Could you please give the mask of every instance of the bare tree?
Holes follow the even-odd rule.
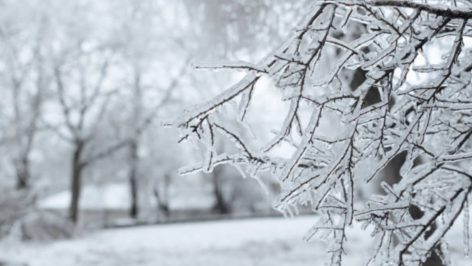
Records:
[[[31,169],[30,156],[38,130],[38,122],[42,112],[41,108],[49,81],[45,71],[44,44],[44,33],[48,23],[40,13],[36,27],[28,27],[20,24],[16,21],[5,20],[0,23],[0,38],[2,45],[2,60],[5,64],[4,74],[5,82],[11,94],[11,99],[9,107],[13,110],[11,120],[11,127],[5,130],[8,134],[6,142],[13,151],[12,159],[15,171],[17,189],[29,189],[31,185]],[[20,12],[13,7],[8,7],[5,12]],[[24,54],[31,53],[30,58],[25,58]],[[25,13],[32,12],[32,8],[26,10]],[[12,30],[15,26],[20,28]]]
[[[65,62],[56,63],[54,70],[54,79],[63,120],[63,124],[58,126],[49,125],[49,128],[53,129],[60,137],[68,142],[72,145],[71,172],[71,199],[69,211],[69,218],[74,222],[78,222],[79,203],[83,174],[85,169],[94,163],[109,156],[117,151],[126,147],[129,143],[129,139],[123,139],[114,143],[106,144],[101,148],[94,147],[90,146],[97,133],[97,129],[107,111],[108,105],[114,93],[114,89],[105,86],[109,74],[110,62],[114,52],[103,50],[99,50],[91,52],[83,53],[79,44],[78,51],[78,57],[69,64]],[[78,89],[78,95],[71,90]],[[99,63],[93,59],[98,58]],[[98,75],[91,74],[98,72]]]
[[[179,84],[187,64],[182,68],[180,62],[175,63],[175,67],[180,69],[177,74],[173,73],[176,68],[166,68],[166,77],[160,77],[157,69],[162,60],[161,56],[163,47],[181,47],[180,43],[174,39],[172,34],[162,31],[161,26],[167,23],[161,7],[167,3],[160,1],[123,1],[114,3],[118,5],[120,11],[116,19],[119,26],[115,34],[119,37],[117,43],[117,49],[123,61],[123,67],[127,69],[128,74],[123,81],[126,87],[125,105],[129,108],[124,124],[126,137],[129,141],[126,147],[126,156],[125,161],[131,201],[129,213],[132,218],[137,218],[139,213],[139,197],[141,182],[149,174],[144,172],[141,165],[143,159],[140,152],[145,144],[142,139],[166,105],[176,101],[174,90]],[[185,51],[175,56],[181,56],[184,62],[187,55]],[[150,98],[156,99],[150,104]]]
[[[376,246],[367,264],[376,265],[420,265],[433,253],[438,254],[444,264],[448,264],[443,238],[462,212],[468,217],[468,198],[472,189],[472,175],[466,166],[471,157],[469,141],[471,134],[469,101],[471,90],[471,47],[466,41],[471,35],[472,5],[466,1],[316,1],[304,21],[282,46],[257,64],[240,62],[217,64],[215,68],[239,69],[249,72],[242,80],[210,101],[188,112],[174,123],[183,130],[183,139],[195,138],[207,144],[207,151],[203,164],[187,168],[184,172],[211,171],[217,164],[230,163],[243,168],[251,175],[270,170],[280,181],[282,190],[278,206],[285,213],[294,214],[300,206],[309,206],[320,215],[319,221],[307,234],[308,240],[316,235],[327,236],[331,243],[331,265],[340,265],[345,251],[346,231],[355,219],[374,228]],[[214,116],[224,107],[239,100],[240,114],[236,119],[243,120],[251,111],[250,106],[262,76],[269,76],[283,92],[283,99],[289,106],[283,124],[276,135],[264,143],[256,143],[230,130],[231,119],[223,120]],[[402,154],[406,157],[399,171],[401,178],[394,183],[382,183],[384,195],[372,195],[364,208],[354,207],[356,200],[355,187],[367,185],[394,160]],[[216,138],[229,138],[240,151],[232,154],[218,154],[214,147]],[[354,39],[345,41],[337,32],[353,28],[361,24],[366,30]],[[273,149],[287,142],[295,148],[288,159],[273,154]],[[365,78],[352,90],[351,72],[365,72]],[[373,104],[366,101],[373,94],[378,95],[378,101]],[[432,50],[441,47],[442,54],[437,55]],[[465,231],[468,244],[469,231],[466,225]]]
[[[130,123],[131,132],[129,137],[128,148],[128,169],[129,167],[128,179],[130,186],[131,203],[130,212],[130,216],[133,218],[137,218],[139,210],[138,201],[140,166],[139,165],[140,161],[139,154],[139,150],[143,144],[141,138],[142,135],[150,125],[152,125],[159,113],[172,99],[172,93],[177,85],[181,75],[186,68],[185,66],[176,77],[172,79],[168,85],[167,88],[161,89],[163,96],[155,106],[149,110],[146,110],[143,101],[143,87],[141,77],[144,73],[137,68],[134,68],[134,81],[132,87],[132,113]],[[154,190],[156,195],[158,190]],[[160,200],[158,204],[162,204]]]

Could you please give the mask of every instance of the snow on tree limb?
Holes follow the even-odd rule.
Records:
[[[183,130],[183,139],[196,138],[207,144],[209,157],[200,165],[193,166],[183,172],[213,169],[211,164],[229,163],[238,165],[253,175],[269,170],[281,182],[282,190],[277,207],[289,215],[297,212],[298,208],[307,206],[320,215],[320,222],[309,231],[307,238],[322,236],[331,241],[331,265],[341,265],[348,227],[355,219],[373,227],[376,244],[372,256],[366,263],[372,265],[420,265],[433,252],[442,246],[443,237],[468,205],[467,201],[472,189],[472,173],[467,166],[472,158],[470,139],[472,132],[472,84],[472,46],[470,42],[472,35],[472,4],[464,1],[432,1],[345,0],[341,1],[316,1],[306,18],[282,46],[257,65],[240,62],[219,64],[212,67],[245,70],[249,72],[241,81],[205,104],[187,113],[173,124]],[[248,107],[258,94],[254,94],[261,76],[269,77],[284,94],[283,100],[290,106],[276,135],[253,146],[248,140],[229,129],[225,124],[235,120],[243,122],[246,117],[253,115]],[[395,184],[381,183],[384,194],[373,195],[364,207],[354,206],[357,199],[356,188],[366,186],[369,181],[380,182],[379,178],[391,161],[401,153],[407,153],[406,160],[400,170],[401,179]],[[236,147],[234,154],[215,154],[211,147],[214,138],[229,138]],[[237,118],[213,119],[222,107],[239,101],[240,113]],[[273,149],[288,140],[296,149],[283,160],[272,153]],[[417,208],[424,214],[420,217],[414,217],[410,208]],[[357,84],[353,85],[354,76],[360,73],[364,76]],[[326,133],[327,122],[337,129]],[[432,48],[440,48],[441,54],[436,54]],[[465,234],[469,244],[468,227]]]

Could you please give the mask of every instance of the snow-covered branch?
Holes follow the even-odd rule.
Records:
[[[229,163],[244,166],[253,176],[269,170],[281,182],[282,192],[277,207],[285,213],[292,214],[301,206],[307,206],[321,215],[320,222],[311,229],[308,236],[329,235],[332,242],[332,265],[341,265],[347,227],[356,219],[374,227],[377,245],[368,264],[379,265],[419,265],[438,249],[444,236],[466,206],[472,183],[467,166],[472,158],[469,141],[472,130],[471,86],[472,46],[466,41],[472,29],[470,5],[459,1],[385,1],[381,0],[347,1],[316,1],[306,18],[281,47],[267,56],[263,62],[255,65],[240,62],[217,64],[217,68],[243,69],[250,72],[240,82],[205,104],[187,113],[173,124],[183,130],[185,139],[195,138],[211,146],[214,137],[228,138],[235,144],[237,153],[219,156],[210,151],[205,163]],[[259,90],[259,81],[262,76],[269,77],[282,92],[289,107],[275,136],[253,145],[252,141],[236,135],[225,127],[236,117],[216,118],[216,114],[221,115],[221,107],[239,102],[244,108],[244,116],[251,116],[249,106]],[[407,157],[398,169],[400,177],[393,182],[382,182],[382,176],[390,175],[387,168],[403,153]],[[355,205],[359,201],[356,189],[368,186],[378,186],[365,208]],[[296,149],[283,160],[274,155],[273,149],[279,146],[286,141]],[[191,168],[195,170],[213,169],[203,164]],[[207,134],[212,134],[210,143]]]

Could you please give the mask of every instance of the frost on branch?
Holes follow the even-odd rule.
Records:
[[[472,4],[460,1],[317,1],[305,19],[282,46],[258,64],[238,63],[221,64],[216,66],[248,71],[243,79],[208,102],[186,113],[174,123],[183,131],[182,140],[196,139],[205,144],[207,152],[202,164],[188,168],[185,172],[202,170],[209,171],[217,164],[228,163],[236,165],[253,176],[269,170],[280,182],[283,189],[276,207],[288,214],[296,213],[299,206],[307,206],[320,215],[319,221],[309,232],[306,238],[319,237],[331,240],[331,264],[340,266],[345,251],[346,231],[355,219],[372,228],[376,244],[367,265],[420,265],[435,251],[447,263],[443,240],[444,236],[468,205],[467,200],[472,188],[472,173],[469,166],[472,156],[469,140],[472,133],[472,43]],[[254,145],[233,129],[234,121],[244,122],[251,113],[250,106],[262,75],[271,78],[289,103],[288,111],[274,137]],[[379,180],[388,163],[401,153],[406,153],[406,159],[400,170],[401,179],[392,185]],[[356,189],[375,182],[380,183],[383,192],[372,196],[364,206],[358,205]],[[215,138],[228,138],[239,152],[232,154],[216,154],[214,147]],[[287,159],[277,157],[271,151],[284,142],[289,142],[297,148]],[[223,106],[239,104],[240,114],[233,117],[224,116]],[[365,74],[361,84],[352,87],[352,81],[357,71]],[[465,225],[465,243],[469,243],[469,228]],[[326,123],[333,125],[330,132],[326,132]],[[379,98],[373,102],[370,98],[374,93]],[[464,219],[468,221],[469,213],[465,212]],[[414,215],[413,209],[422,215]],[[357,30],[358,34],[348,34]]]

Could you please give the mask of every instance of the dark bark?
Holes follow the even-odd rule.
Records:
[[[163,182],[160,183],[155,186],[153,191],[157,202],[158,213],[162,214],[162,218],[166,219],[170,217],[171,211],[169,205],[169,189],[171,178],[170,174],[166,174],[163,179]],[[158,189],[161,188],[161,190]]]
[[[74,151],[72,161],[71,184],[71,200],[69,210],[69,218],[73,223],[77,223],[79,218],[79,204],[81,189],[82,174],[84,169],[84,165],[82,164],[81,159],[85,144],[85,142],[81,141],[76,141],[74,147]]]
[[[20,151],[18,158],[15,159],[16,176],[17,180],[16,188],[19,190],[29,190],[31,185],[30,159],[30,155],[37,132],[37,123],[41,112],[42,96],[42,79],[39,75],[37,83],[37,91],[31,103],[31,111],[32,116],[27,125],[26,128],[22,129],[20,123],[24,120],[20,114],[19,107],[15,107],[16,117],[18,125],[17,126],[17,144]],[[15,106],[20,104],[16,101]],[[14,99],[18,102],[18,99]]]
[[[167,219],[170,215],[170,210],[168,202],[167,191],[168,188],[166,184],[162,184],[164,185],[164,195],[162,195],[159,191],[158,187],[154,187],[154,188],[153,192],[157,202],[158,213],[162,214],[163,218]]]
[[[135,174],[133,174],[131,175],[129,180],[130,184],[131,204],[129,214],[131,218],[137,218],[139,212],[138,197],[138,191],[137,193],[138,187],[138,183]]]
[[[138,193],[139,186],[138,181],[137,171],[138,166],[138,162],[137,145],[136,141],[134,141],[130,144],[129,153],[129,158],[130,162],[129,169],[129,180],[131,200],[131,204],[129,212],[130,217],[133,218],[137,218],[139,212]]]
[[[222,181],[224,170],[223,172],[223,167],[219,166],[221,167],[215,167],[215,168],[211,174],[212,181],[213,185],[213,192],[215,200],[215,204],[212,209],[220,214],[227,214],[231,213],[231,208],[224,198],[224,195],[222,187]]]
[[[19,160],[17,160],[15,165],[16,171],[16,180],[17,178],[16,188],[19,190],[28,190],[30,187],[30,174],[29,167],[30,169],[29,160],[27,157],[24,157]]]
[[[131,204],[129,213],[131,218],[137,218],[139,211],[138,192],[139,188],[138,175],[138,169],[139,159],[138,155],[139,141],[139,122],[141,118],[142,108],[142,98],[141,77],[139,69],[135,67],[134,72],[134,77],[133,104],[133,113],[131,123],[132,129],[133,131],[129,146],[129,155],[128,159],[129,167],[129,180],[130,188]]]

